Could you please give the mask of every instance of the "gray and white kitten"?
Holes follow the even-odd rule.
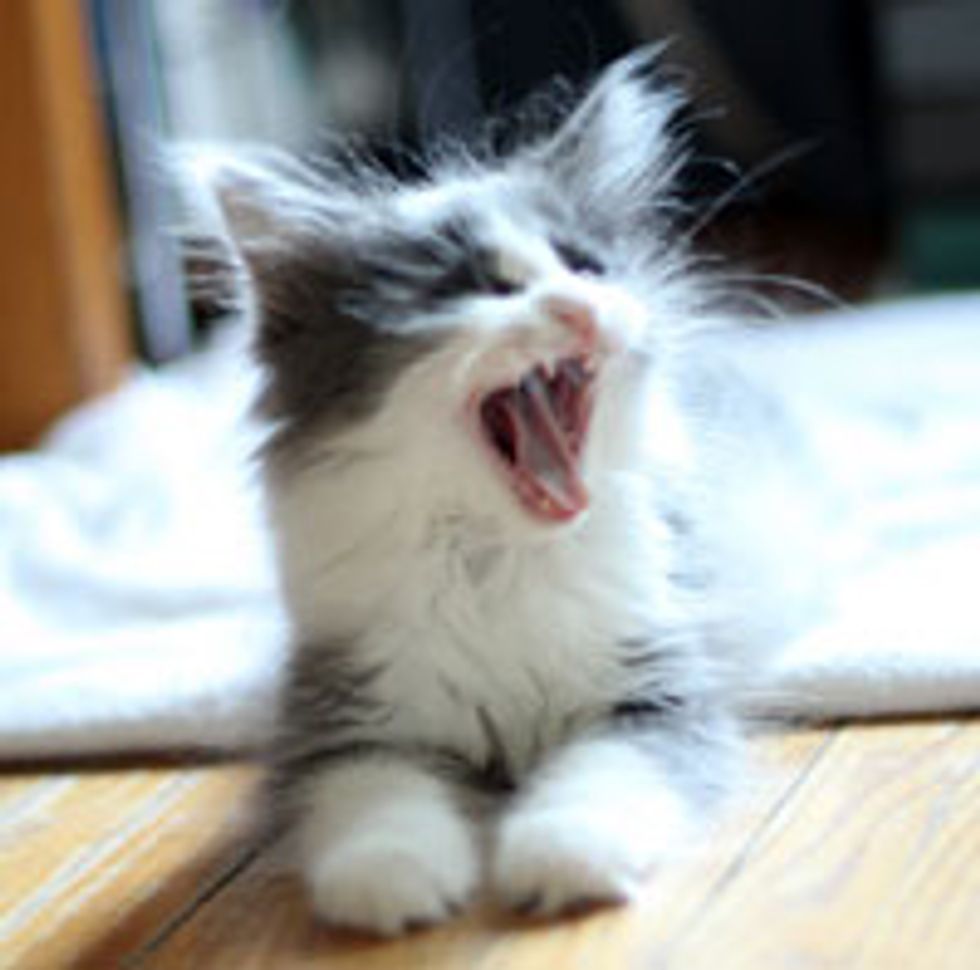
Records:
[[[711,558],[703,516],[723,516],[686,403],[691,335],[716,324],[714,298],[666,227],[680,155],[667,132],[679,99],[649,82],[651,54],[640,52],[611,66],[558,130],[500,157],[446,159],[415,183],[403,184],[370,168],[325,162],[313,167],[269,154],[239,158],[214,176],[223,215],[250,277],[265,384],[260,406],[272,429],[264,454],[267,498],[292,632],[292,653],[271,760],[280,809],[296,831],[304,880],[318,915],[329,923],[387,935],[445,919],[465,903],[483,880],[509,910],[548,915],[628,898],[651,868],[676,851],[728,784],[738,734],[734,710],[740,684],[752,674],[752,635],[720,637],[734,610],[712,578],[725,570]]]

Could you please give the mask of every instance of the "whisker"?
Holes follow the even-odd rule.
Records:
[[[687,230],[682,239],[683,243],[690,243],[715,219],[746,190],[781,168],[809,153],[815,146],[815,139],[809,139],[789,146],[757,164],[739,177],[735,183],[717,197],[700,218]]]
[[[783,274],[745,271],[720,273],[714,274],[714,279],[724,283],[747,284],[763,284],[767,286],[775,287],[810,298],[826,309],[846,309],[849,304],[823,285],[808,280]]]
[[[751,290],[738,293],[737,299],[760,312],[765,316],[774,320],[780,320],[788,317],[787,308],[757,292]]]

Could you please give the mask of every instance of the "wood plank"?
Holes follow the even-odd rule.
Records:
[[[110,770],[43,776],[15,774],[0,779],[0,934],[3,966],[51,969],[70,966],[113,967],[119,963],[115,956],[139,949],[186,906],[189,900],[234,865],[237,848],[226,839],[243,817],[242,808],[253,774],[248,768],[222,768]]]
[[[623,968],[914,968],[954,970],[973,966],[980,942],[975,914],[980,906],[980,722],[938,722],[802,732],[764,740],[758,746],[768,764],[755,787],[688,863],[655,874],[635,906],[556,924],[530,926],[504,920],[486,906],[445,928],[392,943],[374,943],[335,936],[314,924],[295,882],[270,856],[255,856],[247,842],[236,841],[254,774],[244,767],[99,771],[47,776],[15,775],[0,783],[0,961],[15,968],[204,967],[319,967],[388,970],[417,967],[519,970],[544,967]]]
[[[28,446],[50,421],[74,403],[115,386],[130,357],[129,318],[123,288],[123,254],[105,138],[80,0],[0,0],[0,112],[4,120],[4,135],[0,142],[0,349],[0,448]]]
[[[980,723],[931,723],[874,725],[845,731],[767,831],[752,856],[682,938],[675,941],[666,964],[692,970],[780,968],[900,968],[904,970],[964,970],[978,966],[980,946]]]
[[[753,834],[819,756],[826,739],[826,732],[812,731],[760,742],[760,750],[771,765],[750,795],[687,863],[655,874],[640,900],[634,906],[565,922],[530,926],[500,918],[486,905],[449,926],[390,943],[377,943],[341,937],[314,924],[297,883],[271,858],[261,858],[199,909],[195,915],[138,957],[138,965],[169,970],[186,967],[291,968],[319,967],[383,970],[410,967],[477,968],[481,970],[513,970],[549,967],[626,967],[643,960],[693,918],[720,878],[733,866],[752,839]]]

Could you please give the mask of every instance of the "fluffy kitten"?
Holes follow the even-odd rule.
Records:
[[[508,909],[545,916],[627,898],[650,869],[686,842],[691,826],[725,788],[737,739],[733,704],[747,658],[716,634],[729,611],[718,591],[701,516],[714,502],[682,393],[688,337],[712,321],[711,301],[667,227],[673,177],[681,159],[667,133],[678,99],[648,82],[651,55],[641,52],[613,65],[557,131],[501,157],[446,159],[413,185],[337,160],[312,167],[271,155],[246,156],[214,173],[223,215],[250,275],[265,384],[260,406],[272,427],[264,455],[269,514],[277,537],[282,589],[292,621],[293,651],[272,758],[280,810],[296,831],[303,874],[318,915],[330,923],[388,935],[444,919],[465,903],[485,874],[493,895]]]

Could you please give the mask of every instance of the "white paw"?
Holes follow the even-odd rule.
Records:
[[[473,889],[477,870],[475,857],[470,846],[464,843],[449,845],[411,845],[396,836],[377,835],[341,845],[308,866],[306,876],[317,915],[330,925],[383,936],[390,936],[440,923],[458,911]]]
[[[523,914],[549,916],[580,911],[599,905],[622,903],[634,895],[654,860],[647,846],[637,844],[607,815],[569,808],[548,807],[537,810],[519,811],[505,820],[499,835],[493,872],[494,888],[499,899],[507,908]]]

